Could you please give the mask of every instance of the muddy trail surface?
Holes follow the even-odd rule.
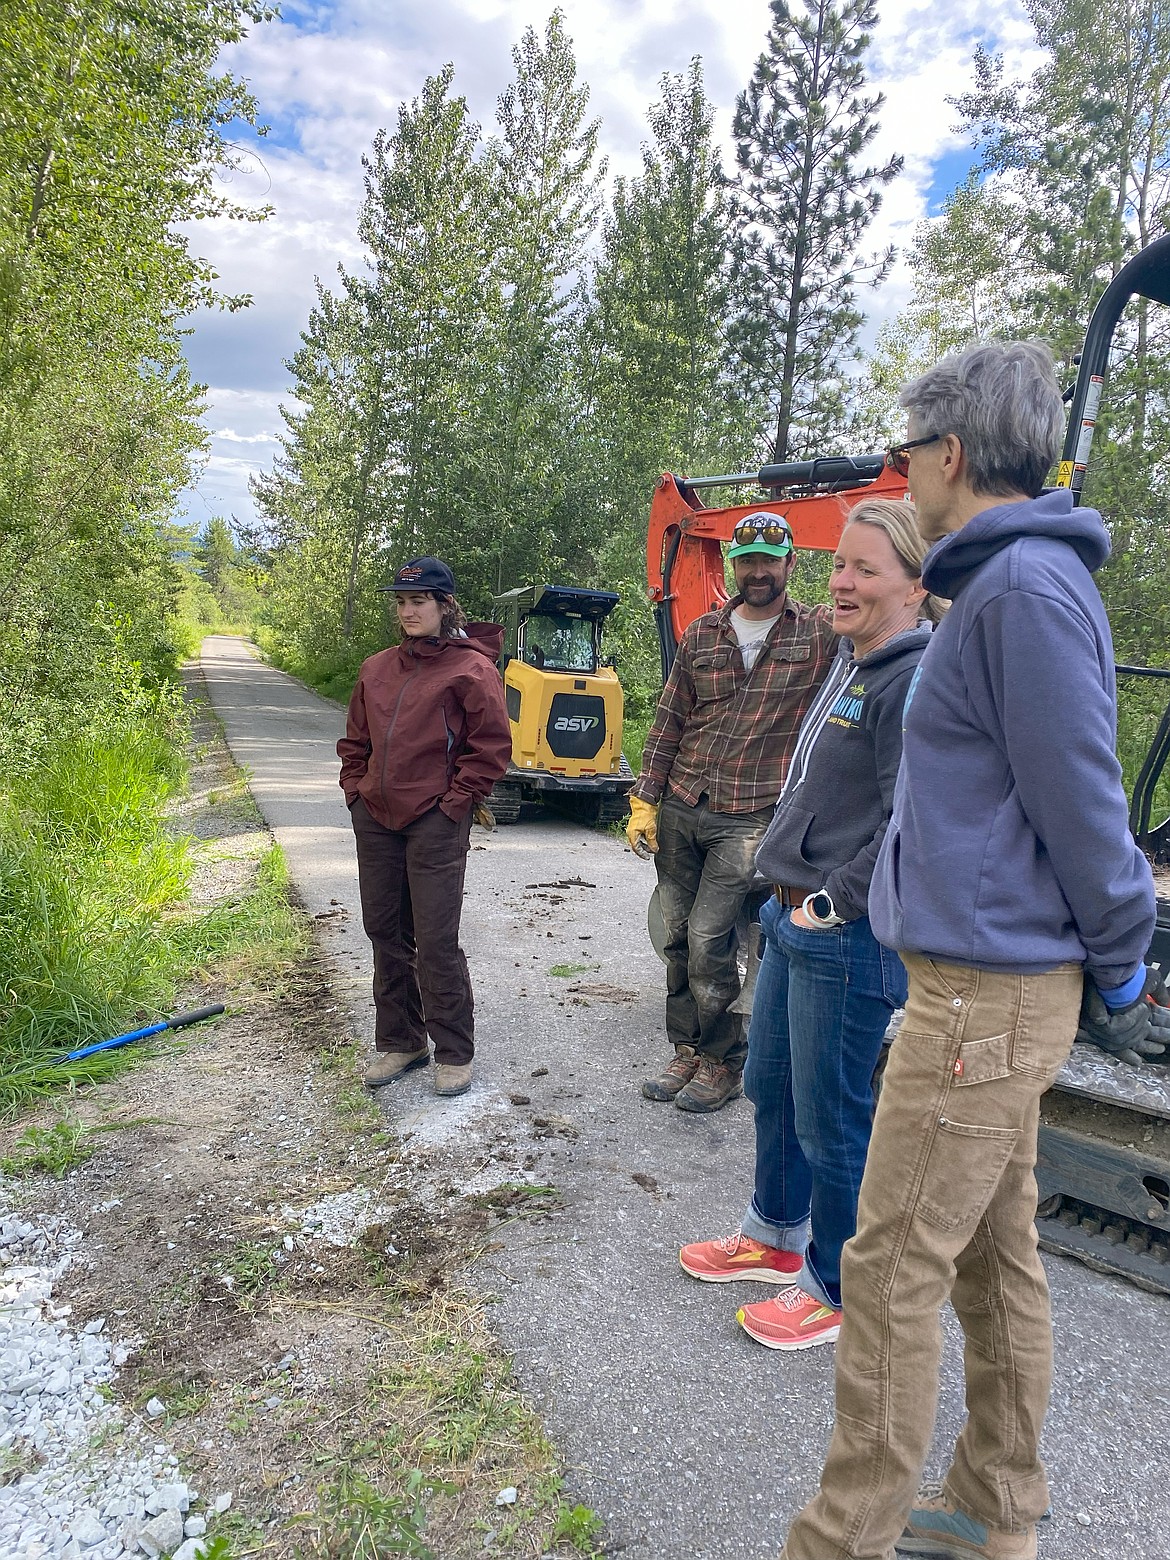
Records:
[[[538,1225],[521,1218],[501,1226],[499,1248],[481,1260],[470,1279],[494,1302],[489,1315],[570,1466],[573,1492],[606,1520],[605,1552],[643,1560],[761,1560],[777,1554],[788,1518],[814,1491],[832,1420],[832,1351],[779,1356],[754,1345],[734,1323],[737,1303],[769,1294],[763,1285],[707,1286],[683,1276],[676,1255],[683,1241],[733,1232],[750,1192],[753,1135],[750,1106],[743,1100],[708,1118],[643,1100],[638,1084],[664,1061],[663,972],[645,937],[645,912],[654,873],[616,838],[540,815],[511,828],[473,833],[463,927],[477,1000],[477,1074],[472,1092],[452,1102],[435,1099],[428,1068],[378,1093],[389,1123],[411,1145],[443,1153],[453,1196],[494,1188],[522,1202],[521,1184],[555,1188],[560,1211]],[[1044,1441],[1056,1512],[1041,1536],[1041,1557],[1164,1560],[1170,1505],[1164,1448],[1170,1387],[1170,1312],[1165,1301],[1061,1258],[1047,1258],[1056,1319],[1057,1377]],[[368,945],[362,933],[351,832],[337,781],[333,745],[343,726],[343,712],[264,664],[242,639],[205,640],[202,663],[215,709],[312,915],[354,1028],[372,1034]],[[942,1400],[929,1475],[937,1475],[963,1417],[958,1328],[948,1312]]]

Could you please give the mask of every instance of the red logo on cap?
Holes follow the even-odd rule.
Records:
[[[420,567],[416,566],[403,567],[399,572],[401,577],[406,578],[420,578],[423,571]]]

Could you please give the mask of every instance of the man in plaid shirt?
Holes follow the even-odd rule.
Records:
[[[783,518],[760,512],[738,523],[729,552],[738,592],[721,611],[703,614],[683,634],[645,746],[640,777],[631,794],[630,845],[654,853],[666,936],[667,985],[666,1027],[675,1055],[660,1076],[642,1083],[642,1094],[692,1112],[712,1112],[742,1094],[742,1071],[747,1049],[744,1017],[732,1009],[740,990],[735,924],[755,874],[754,856],[781,790],[803,716],[828,672],[837,645],[828,608],[803,606],[786,595],[795,555],[791,532]]]

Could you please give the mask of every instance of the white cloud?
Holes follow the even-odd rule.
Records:
[[[343,0],[312,4],[293,2],[284,19],[259,29],[224,53],[223,65],[249,80],[275,136],[246,157],[227,189],[246,206],[273,205],[274,217],[261,225],[218,219],[192,229],[192,247],[212,260],[224,291],[251,293],[255,305],[235,314],[201,311],[187,350],[196,377],[208,383],[210,457],[187,503],[193,519],[220,512],[252,517],[247,477],[268,465],[281,424],[278,407],[291,379],[283,363],[294,352],[315,296],[315,277],[331,287],[339,264],[352,268],[361,262],[355,228],[362,187],[361,159],[379,126],[393,127],[399,106],[420,91],[425,77],[453,60],[456,89],[466,96],[473,115],[490,131],[497,97],[511,75],[510,50],[528,24],[542,31],[554,0]],[[583,80],[591,86],[590,110],[602,120],[601,149],[614,173],[637,170],[646,114],[663,70],[684,71],[692,54],[702,54],[708,92],[719,106],[717,129],[729,146],[734,97],[747,83],[771,22],[768,0],[561,0]],[[1004,51],[1012,74],[1034,64],[1031,30],[1020,0],[989,0],[974,14],[958,4],[892,0],[883,6],[868,62],[872,86],[887,96],[872,152],[875,162],[901,151],[906,171],[890,188],[868,238],[875,250],[891,242],[904,249],[924,216],[936,161],[962,145],[947,98],[967,87],[975,42]],[[903,304],[909,292],[908,272],[901,264],[878,294],[867,297],[873,328]]]

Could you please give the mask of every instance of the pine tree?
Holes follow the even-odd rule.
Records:
[[[735,273],[737,297],[732,333],[748,389],[766,409],[771,460],[824,450],[843,407],[843,381],[864,318],[857,305],[857,288],[882,282],[894,260],[893,249],[867,259],[860,246],[881,202],[881,192],[903,167],[899,156],[877,167],[862,160],[877,131],[882,95],[866,96],[864,57],[877,16],[871,0],[772,0],[772,25],[751,82],[738,99],[733,125],[739,174],[733,198],[738,228]]]
[[[221,516],[214,516],[208,523],[195,549],[200,575],[214,590],[225,582],[238,557],[238,548],[227,523]]]

